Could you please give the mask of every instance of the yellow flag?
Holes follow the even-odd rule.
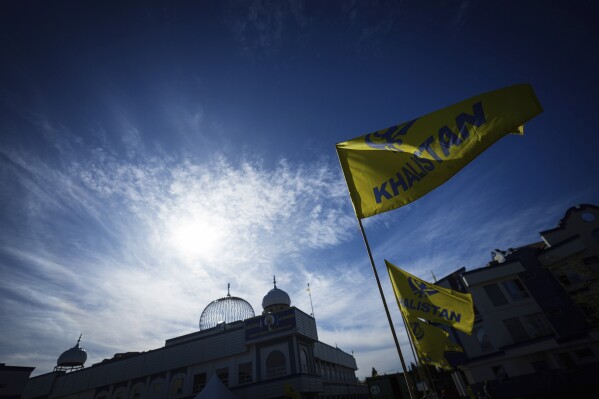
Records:
[[[445,357],[445,351],[454,351],[463,352],[463,348],[449,339],[449,334],[445,331],[413,316],[406,312],[403,312],[408,325],[408,330],[412,338],[412,341],[419,358],[423,363],[432,365],[446,369],[452,368]]]
[[[461,293],[453,290],[428,283],[398,268],[385,260],[396,298],[404,312],[408,312],[411,316],[418,317],[436,323],[447,325],[471,335],[474,321],[474,314],[473,303],[471,294]]]
[[[508,133],[523,133],[523,124],[541,112],[542,108],[530,85],[521,84],[482,94],[419,118],[368,134],[336,145],[337,151],[357,217],[364,218],[403,206],[419,198],[444,183],[487,148]]]

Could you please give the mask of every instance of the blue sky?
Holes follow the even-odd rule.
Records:
[[[225,295],[228,282],[232,293],[249,301],[257,313],[276,273],[278,286],[290,293],[292,304],[310,314],[306,284],[310,282],[320,340],[356,354],[361,378],[374,367],[380,372],[395,372],[401,368],[335,152],[335,143],[403,122],[483,92],[518,83],[531,83],[545,111],[525,126],[525,135],[505,137],[444,185],[406,207],[364,220],[393,319],[400,321],[383,263],[384,258],[422,278],[441,277],[460,267],[472,269],[486,265],[492,249],[514,247],[539,240],[538,232],[556,226],[569,207],[583,203],[599,203],[596,112],[599,7],[592,1],[557,2],[407,1],[263,1],[83,3],[3,1],[0,6],[0,308],[0,363],[37,367],[33,375],[50,371],[61,352],[74,345],[81,331],[90,366],[118,352],[151,350],[162,346],[165,339],[196,331],[200,314],[208,302]],[[398,321],[399,342],[408,342]]]

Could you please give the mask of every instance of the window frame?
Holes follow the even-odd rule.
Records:
[[[286,375],[287,373],[287,359],[285,355],[282,351],[278,350],[272,350],[268,355],[265,360],[266,370],[266,378],[274,378]],[[280,354],[280,359],[274,359],[279,361],[274,365],[269,366],[269,359],[272,359],[273,356],[279,356]]]
[[[498,283],[487,284],[487,285],[483,286],[484,291],[491,302],[495,307],[503,306],[509,303],[506,296],[502,291]]]
[[[238,364],[237,371],[238,371],[237,376],[238,381],[236,382],[240,385],[249,383],[253,382],[253,369],[252,371],[253,365],[251,361],[250,362],[246,362]],[[248,367],[249,365],[249,371],[247,370],[242,370],[242,367]]]
[[[504,325],[508,331],[514,343],[519,343],[524,342],[530,339],[530,335],[518,317],[512,317],[503,320]]]
[[[229,368],[230,367],[226,366],[215,370],[215,372],[217,376],[226,387],[228,387],[229,386],[230,376]]]
[[[520,280],[516,278],[517,279],[513,279],[502,281],[503,288],[507,292],[509,297],[514,301],[518,301],[530,298],[530,296],[524,285]]]
[[[207,383],[207,373],[205,372],[199,372],[201,373],[196,373],[193,375],[192,386],[192,393],[198,393],[202,391],[206,385]],[[203,383],[198,383],[198,377],[201,377],[199,376],[203,376]]]

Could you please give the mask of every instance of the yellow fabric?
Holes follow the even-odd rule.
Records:
[[[445,182],[491,145],[508,133],[523,134],[523,124],[541,112],[542,108],[531,86],[525,83],[482,94],[419,118],[368,134],[336,145],[337,151],[357,217],[364,218],[403,206],[419,198]]]
[[[404,312],[408,312],[412,317],[418,317],[436,323],[447,325],[471,335],[474,321],[474,314],[473,303],[471,294],[461,293],[453,290],[428,283],[398,268],[385,260],[390,278],[396,298]]]
[[[410,315],[410,314],[402,309],[405,318],[408,325],[408,330],[412,338],[413,343],[418,356],[422,363],[428,364],[447,369],[452,368],[445,357],[445,351],[454,351],[463,352],[463,348],[453,342],[448,338],[449,334],[445,331],[428,323]]]

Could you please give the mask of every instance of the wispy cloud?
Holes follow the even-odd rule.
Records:
[[[341,14],[344,21],[347,20],[350,30],[355,32],[357,38],[355,44],[358,51],[372,52],[378,56],[383,54],[383,42],[388,38],[388,34],[400,23],[401,9],[399,3],[391,2],[374,2],[374,4],[362,2],[351,1],[344,2],[341,8]]]
[[[147,350],[161,345],[164,339],[196,330],[201,309],[211,301],[226,294],[226,283],[232,282],[232,292],[258,306],[270,287],[270,276],[276,273],[280,285],[293,293],[294,287],[303,287],[320,264],[306,265],[311,255],[347,242],[352,236],[347,232],[354,223],[347,208],[346,191],[336,169],[325,163],[291,164],[282,159],[274,168],[265,169],[260,160],[233,162],[221,154],[201,161],[189,159],[178,161],[151,156],[138,143],[140,139],[136,127],[129,126],[123,133],[123,141],[134,156],[118,158],[112,149],[82,146],[80,140],[67,141],[73,146],[62,145],[59,150],[62,158],[59,164],[49,163],[27,152],[11,149],[2,151],[3,163],[11,173],[3,179],[12,179],[26,195],[19,200],[4,190],[1,197],[15,207],[15,217],[24,218],[26,225],[13,234],[3,234],[0,243],[2,282],[0,289],[2,296],[10,299],[3,311],[2,329],[6,332],[1,344],[2,356],[40,366],[36,372],[48,371],[61,351],[69,347],[79,332],[84,331],[91,363],[120,351]],[[22,335],[24,330],[44,342],[44,331],[52,333],[53,339],[47,345],[33,349],[31,341],[27,344],[30,356],[23,359]],[[314,279],[314,284],[327,286],[340,275],[326,275]],[[349,293],[347,286],[339,291]]]
[[[283,159],[267,169],[259,156],[243,156],[236,161],[219,152],[207,158],[157,156],[140,143],[143,139],[135,125],[125,118],[119,123],[125,152],[108,146],[90,145],[64,128],[47,122],[37,125],[55,145],[60,161],[53,162],[27,151],[3,148],[0,152],[3,173],[0,200],[14,211],[2,215],[13,229],[0,230],[0,258],[2,309],[0,352],[7,361],[39,366],[35,373],[50,371],[59,353],[71,346],[82,330],[90,364],[122,351],[147,350],[161,346],[165,339],[196,330],[201,311],[209,302],[226,294],[226,283],[232,283],[232,294],[247,299],[259,314],[262,296],[271,288],[271,276],[276,273],[279,286],[290,293],[293,304],[308,313],[311,307],[305,288],[310,281],[320,340],[356,354],[361,376],[374,366],[382,372],[399,370],[398,358],[376,285],[337,165],[323,162],[293,164]],[[489,199],[496,193],[480,189],[484,176],[465,186],[449,184],[410,207],[365,220],[367,233],[380,238],[371,242],[385,294],[402,345],[408,345],[382,261],[383,257],[415,274],[431,281],[431,270],[439,278],[463,265],[469,269],[484,266],[492,249],[524,245],[537,239],[538,231],[553,226],[546,221],[559,219],[573,198],[552,199],[515,210]],[[468,206],[463,206],[464,198],[477,198]]]
[[[242,52],[246,54],[259,54],[266,55],[277,53],[282,46],[285,40],[294,40],[287,36],[289,32],[295,28],[303,28],[309,21],[304,12],[305,5],[303,0],[284,1],[255,0],[251,2],[231,2],[228,15],[227,22],[240,44]]]

